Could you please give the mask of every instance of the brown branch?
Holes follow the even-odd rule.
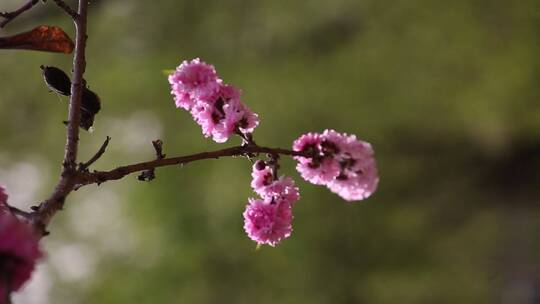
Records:
[[[59,7],[63,10],[74,19],[74,20],[78,18],[78,13],[74,11],[71,7],[62,0],[53,0],[57,5]]]
[[[111,138],[108,136],[107,135],[106,139],[100,148],[96,153],[91,159],[84,163],[80,163],[78,169],[80,171],[85,171],[96,161],[104,154],[109,143]]]
[[[73,19],[75,25],[76,31],[75,52],[73,62],[73,75],[69,108],[67,131],[67,138],[61,175],[53,194],[44,202],[39,207],[33,214],[33,221],[36,228],[45,234],[47,226],[54,215],[63,208],[64,202],[67,195],[74,189],[75,183],[77,177],[76,162],[78,148],[79,130],[79,124],[81,117],[81,103],[83,75],[86,67],[85,56],[85,51],[87,36],[87,20],[88,0],[79,0],[78,7],[78,17]]]
[[[64,168],[74,169],[77,155],[79,134],[79,127],[81,115],[81,104],[83,76],[86,66],[85,55],[85,51],[87,36],[86,28],[87,26],[87,16],[88,0],[79,0],[79,18],[74,19],[76,30],[76,41],[75,54],[73,62],[73,76],[71,88],[71,93],[68,120],[69,120],[67,128],[67,140],[64,158]]]
[[[167,158],[160,159],[129,165],[118,167],[115,169],[108,171],[79,172],[76,183],[78,187],[95,183],[100,184],[107,181],[120,179],[132,173],[151,170],[160,167],[176,165],[181,165],[200,160],[209,159],[217,159],[221,157],[232,156],[248,156],[253,154],[266,153],[274,155],[282,154],[282,155],[311,157],[311,155],[305,152],[298,152],[284,149],[276,148],[261,147],[256,145],[243,145],[210,152],[204,152],[190,155]]]
[[[6,18],[0,24],[0,28],[3,28],[9,23],[26,11],[30,9],[34,6],[40,1],[38,0],[29,0],[22,6],[18,9],[14,11],[8,12],[0,12],[0,17]]]

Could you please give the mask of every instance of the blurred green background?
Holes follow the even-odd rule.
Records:
[[[302,200],[295,206],[294,234],[277,248],[263,247],[259,252],[243,232],[242,212],[250,195],[250,164],[245,158],[214,160],[160,169],[154,182],[139,183],[133,175],[121,181],[83,188],[69,197],[66,210],[57,216],[44,243],[48,255],[25,290],[17,295],[15,303],[392,303],[540,303],[540,3],[536,0],[380,1],[372,0],[206,1],[111,1],[91,1],[86,78],[91,88],[101,95],[103,107],[96,119],[95,132],[81,134],[81,160],[89,159],[107,135],[112,136],[111,148],[93,168],[102,170],[154,157],[150,140],[162,138],[169,156],[222,148],[240,143],[236,138],[221,146],[204,137],[187,112],[175,108],[162,70],[175,68],[182,60],[198,57],[215,65],[222,79],[243,89],[243,100],[260,115],[261,123],[254,134],[258,144],[287,147],[302,133],[330,128],[354,134],[374,144],[381,179],[378,192],[366,201],[349,204],[327,190],[302,181],[290,159],[283,159],[283,172],[294,177],[301,188]],[[12,203],[25,208],[47,196],[56,182],[65,139],[66,99],[47,92],[39,68],[41,64],[70,69],[71,56],[24,51],[0,51],[0,182],[8,187]],[[13,22],[0,34],[9,35],[42,24],[60,25],[73,34],[73,24],[49,1]],[[14,9],[24,1],[3,0],[1,10]]]

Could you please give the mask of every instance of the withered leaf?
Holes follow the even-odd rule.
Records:
[[[98,95],[87,87],[86,81],[83,78],[83,83],[81,101],[81,118],[79,126],[87,131],[93,126],[94,120],[94,116],[101,110],[101,101]],[[41,67],[45,83],[49,89],[60,94],[67,96],[71,96],[71,81],[68,75],[64,71],[59,68],[51,66],[42,66]]]
[[[73,52],[74,44],[70,37],[59,27],[42,25],[37,27],[30,31],[7,37],[0,37],[0,49],[20,49],[41,51],[50,52],[64,53],[68,54]]]
[[[39,67],[42,69],[42,72],[45,82],[49,89],[60,94],[67,96],[71,95],[71,81],[69,77],[65,72],[58,68],[50,66],[43,66]]]

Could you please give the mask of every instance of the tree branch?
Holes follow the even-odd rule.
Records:
[[[4,28],[5,26],[16,18],[21,14],[30,9],[34,6],[40,1],[38,0],[29,0],[22,6],[18,9],[14,11],[10,12],[0,12],[0,17],[2,17],[6,19],[0,23],[0,28]]]
[[[79,172],[77,177],[76,186],[80,187],[91,184],[100,184],[107,181],[120,179],[132,173],[143,171],[155,170],[155,168],[174,165],[181,165],[200,160],[209,159],[217,159],[221,157],[232,156],[248,156],[253,154],[268,153],[274,155],[282,154],[283,155],[313,157],[309,153],[303,152],[299,152],[277,148],[262,147],[255,145],[243,145],[210,152],[204,152],[190,155],[158,159],[150,161],[118,167],[115,169],[108,171]]]
[[[46,233],[46,228],[52,218],[57,212],[63,208],[64,202],[66,197],[74,188],[77,175],[76,162],[78,148],[79,130],[79,124],[81,116],[81,103],[83,75],[86,67],[85,55],[85,51],[87,36],[87,22],[88,0],[79,0],[78,7],[78,17],[73,19],[75,25],[76,31],[75,52],[73,62],[73,75],[69,108],[67,131],[67,138],[61,175],[53,194],[46,201],[39,205],[38,209],[33,214],[33,219],[34,226],[44,234]]]

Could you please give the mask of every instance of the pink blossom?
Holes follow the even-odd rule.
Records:
[[[235,132],[235,125],[238,119],[230,110],[231,105],[229,104],[218,103],[218,105],[208,104],[198,104],[193,108],[192,112],[194,120],[201,126],[204,137],[212,137],[214,141],[221,143],[226,142],[230,136]]]
[[[259,123],[258,115],[255,113],[243,103],[240,103],[240,107],[239,112],[242,113],[238,122],[237,126],[240,131],[245,134],[252,133]]]
[[[259,160],[253,165],[252,174],[252,178],[251,186],[256,193],[263,197],[264,197],[266,193],[266,189],[273,181],[273,175],[272,168],[263,161]]]
[[[177,107],[190,111],[195,121],[201,126],[204,137],[212,137],[213,140],[220,143],[226,142],[231,135],[240,132],[244,134],[252,133],[259,122],[257,114],[253,113],[246,105],[241,102],[241,92],[233,86],[225,84],[218,77],[214,67],[203,62],[198,58],[191,61],[184,61],[169,78],[176,105]]]
[[[253,178],[251,185],[254,191],[262,197],[266,201],[284,201],[289,204],[292,204],[297,201],[300,199],[299,190],[295,185],[294,181],[289,177],[282,176],[276,179],[272,168],[263,161],[259,160],[253,166],[252,176]]]
[[[296,157],[298,162],[297,169],[304,179],[313,183],[325,185],[333,192],[339,195],[347,201],[352,201],[365,199],[375,192],[379,181],[373,150],[370,144],[364,141],[359,140],[353,135],[348,135],[345,133],[339,133],[333,130],[325,130],[322,134],[310,133],[303,135],[293,143],[293,149],[296,151],[308,152],[316,155],[312,158],[306,157]]]
[[[379,181],[378,174],[375,161],[373,156],[374,154],[372,147],[369,143],[357,139],[355,135],[342,134],[340,140],[339,145],[341,149],[339,156],[339,160],[341,169],[338,177],[327,185],[330,190],[336,193],[346,200],[352,201],[365,199],[375,192]]]
[[[33,232],[29,225],[19,220],[8,212],[0,212],[0,272],[3,276],[0,282],[0,301],[6,298],[6,293],[19,290],[30,278],[35,266],[36,262],[42,255],[38,243],[39,240]]]
[[[218,90],[214,96],[205,100],[199,100],[192,108],[191,113],[196,122],[202,127],[203,134],[207,137],[212,136],[213,140],[220,143],[227,141],[230,136],[237,132],[247,133],[251,133],[258,124],[258,117],[246,106],[240,100],[240,93],[237,89],[230,85],[221,84]]]
[[[289,177],[281,176],[279,179],[274,181],[264,189],[265,193],[262,197],[266,200],[284,202],[288,204],[292,204],[299,200],[300,196],[299,193],[299,189],[295,185],[294,181]]]
[[[194,119],[202,128],[203,134],[207,137],[212,136],[213,140],[220,143],[227,141],[230,136],[236,131],[238,123],[241,119],[242,113],[238,110],[240,107],[240,103],[239,99],[226,99],[218,95],[215,100],[200,102],[193,108],[192,113]]]
[[[379,180],[376,166],[374,159],[370,159],[360,162],[343,169],[341,174],[334,180],[327,185],[330,190],[348,201],[362,200],[372,195],[376,190]]]
[[[243,215],[245,221],[244,228],[246,232],[251,239],[259,244],[267,244],[271,246],[275,246],[284,239],[290,236],[292,231],[292,220],[293,218],[291,205],[286,203],[267,202],[260,199],[249,199],[249,202]]]
[[[295,140],[293,144],[293,150],[295,151],[313,153],[314,157],[313,158],[303,157],[294,157],[298,162],[297,169],[304,179],[314,184],[320,185],[324,185],[333,180],[339,173],[339,164],[333,156],[333,154],[327,153],[323,149],[323,143],[328,143],[324,139],[321,134],[313,133],[308,133]]]
[[[183,61],[181,65],[170,75],[168,79],[172,89],[171,92],[174,95],[176,106],[183,109],[190,110],[197,100],[203,100],[212,97],[219,88],[221,81],[218,77],[214,67],[201,61],[198,57],[190,61]]]

